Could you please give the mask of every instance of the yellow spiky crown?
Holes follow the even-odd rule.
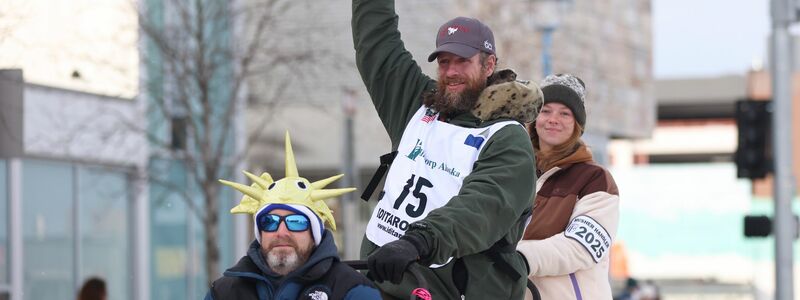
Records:
[[[270,204],[293,204],[306,206],[319,216],[322,221],[328,224],[332,230],[336,230],[335,221],[331,210],[323,200],[339,196],[357,190],[353,188],[324,189],[324,187],[343,176],[343,173],[311,183],[305,178],[299,176],[291,144],[288,130],[285,135],[285,178],[275,181],[266,171],[259,176],[243,171],[246,176],[252,180],[253,184],[249,186],[220,179],[221,183],[230,186],[244,194],[240,204],[231,209],[231,213],[240,213],[255,214],[263,207]]]

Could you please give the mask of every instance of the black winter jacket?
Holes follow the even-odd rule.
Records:
[[[233,267],[225,271],[222,277],[213,282],[205,300],[220,300],[231,299],[242,300],[257,299],[261,300],[270,299],[380,299],[380,294],[371,282],[365,276],[339,261],[337,249],[330,231],[325,230],[320,245],[316,247],[306,264],[285,276],[281,276],[273,272],[266,263],[260,251],[260,245],[256,240],[251,244],[247,254]]]

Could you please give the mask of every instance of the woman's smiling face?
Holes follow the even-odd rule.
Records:
[[[535,128],[538,135],[540,149],[544,151],[548,151],[554,147],[565,143],[572,135],[575,128],[575,119],[571,110],[566,106],[560,103],[555,102],[545,103],[535,121]]]

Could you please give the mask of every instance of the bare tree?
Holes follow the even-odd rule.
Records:
[[[139,1],[139,24],[143,39],[142,56],[146,80],[140,90],[146,97],[149,123],[147,133],[153,155],[180,163],[186,172],[189,187],[171,182],[161,170],[151,167],[148,175],[151,184],[158,184],[182,198],[193,213],[202,222],[205,235],[205,269],[209,282],[220,275],[219,226],[219,213],[221,201],[219,178],[231,178],[233,167],[242,161],[247,153],[247,147],[234,147],[236,132],[243,132],[235,120],[246,117],[241,113],[246,102],[265,111],[260,116],[263,120],[250,123],[259,124],[270,121],[269,111],[281,98],[283,91],[276,88],[266,95],[246,96],[245,85],[254,78],[274,78],[290,80],[270,73],[294,65],[316,62],[320,54],[310,47],[306,50],[301,47],[286,47],[286,37],[293,34],[280,26],[281,20],[296,1],[284,0],[251,0],[247,1],[207,0],[168,0],[163,1]],[[260,130],[252,130],[246,140],[253,141],[261,135]],[[161,7],[147,6],[155,2]],[[282,86],[274,83],[269,86]]]

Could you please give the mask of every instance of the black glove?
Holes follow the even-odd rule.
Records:
[[[410,264],[420,259],[420,251],[417,246],[414,239],[405,236],[400,239],[386,244],[375,251],[368,257],[368,265],[369,273],[378,283],[388,280],[394,284],[398,284],[402,281],[403,275]]]

